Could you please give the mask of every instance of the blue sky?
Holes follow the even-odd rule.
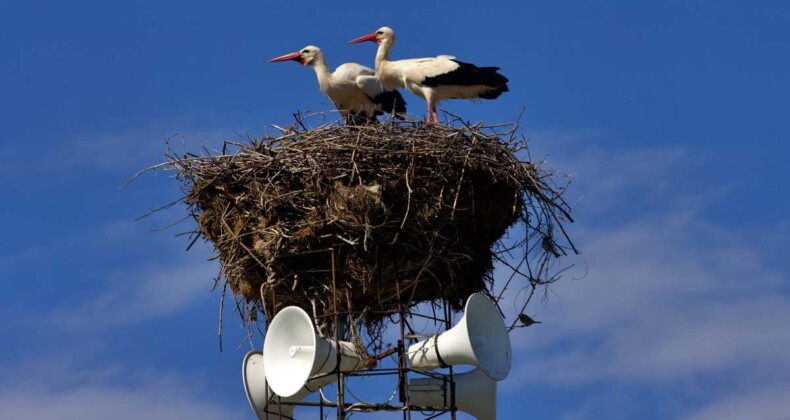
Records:
[[[217,351],[218,293],[209,291],[217,268],[206,245],[185,253],[186,241],[171,231],[151,232],[181,217],[178,209],[134,223],[135,218],[179,196],[178,185],[168,172],[147,175],[126,188],[118,188],[136,170],[163,160],[164,138],[180,132],[191,150],[262,133],[269,124],[287,124],[296,110],[322,111],[331,108],[319,92],[312,72],[293,63],[269,64],[268,59],[314,43],[323,49],[331,66],[350,61],[372,65],[374,45],[348,45],[349,40],[387,24],[398,32],[393,58],[451,54],[471,63],[500,66],[512,89],[495,102],[445,102],[444,108],[469,120],[496,123],[512,121],[525,108],[520,130],[531,140],[531,152],[562,172],[575,174],[576,223],[570,231],[584,253],[587,277],[560,281],[545,302],[536,301],[528,310],[544,324],[514,333],[514,370],[498,391],[501,418],[618,419],[772,419],[790,413],[790,265],[784,254],[790,233],[787,175],[787,99],[790,95],[790,6],[780,1],[548,2],[461,2],[344,3],[330,2],[156,2],[7,2],[0,17],[0,106],[4,239],[0,244],[0,412],[12,419],[252,418],[241,386],[240,364],[247,347],[236,349],[245,332],[229,310],[225,312],[224,352]],[[411,113],[423,115],[424,102],[406,93]]]

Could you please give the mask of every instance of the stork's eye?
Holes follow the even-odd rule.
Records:
[[[306,49],[301,52],[304,54],[306,54],[310,52],[310,50]]]
[[[381,35],[384,33],[382,31],[378,31],[377,30],[376,35]]]

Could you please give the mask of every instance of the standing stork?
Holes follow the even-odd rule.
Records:
[[[386,113],[393,113],[397,116],[406,113],[406,104],[403,98],[396,88],[385,89],[376,78],[374,70],[356,63],[346,63],[341,65],[333,72],[328,69],[322,50],[315,46],[308,46],[298,51],[271,59],[269,62],[279,62],[293,60],[313,68],[316,74],[320,89],[333,103],[341,113],[346,124],[360,125],[377,121],[376,116]]]
[[[428,121],[439,122],[436,108],[439,102],[446,99],[494,99],[509,90],[507,85],[508,79],[497,72],[498,67],[480,67],[455,60],[452,56],[441,55],[434,58],[424,58],[390,61],[389,54],[395,43],[395,33],[390,27],[383,27],[374,32],[355,39],[350,43],[369,41],[379,44],[375,60],[376,75],[383,86],[388,89],[402,87],[427,100]]]

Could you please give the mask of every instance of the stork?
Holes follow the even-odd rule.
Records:
[[[341,113],[346,123],[356,125],[369,123],[377,121],[376,116],[386,113],[393,113],[397,116],[406,113],[406,104],[399,91],[395,88],[384,89],[376,78],[374,70],[356,63],[345,63],[336,68],[334,72],[330,71],[320,48],[311,45],[303,48],[299,51],[273,58],[268,62],[279,62],[293,60],[313,68],[316,74],[320,89],[333,103]]]
[[[480,67],[455,60],[452,56],[441,55],[434,58],[424,58],[390,61],[389,54],[395,43],[395,33],[390,27],[383,27],[374,32],[355,39],[350,43],[369,41],[379,44],[375,60],[376,77],[387,90],[402,87],[427,101],[428,121],[439,122],[436,108],[439,102],[448,99],[494,99],[509,90],[507,85],[508,79],[497,72],[498,67]]]

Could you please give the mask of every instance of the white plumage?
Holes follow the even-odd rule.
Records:
[[[375,32],[352,40],[352,43],[371,41],[379,44],[375,61],[377,77],[383,86],[389,89],[402,87],[427,100],[428,120],[438,122],[436,107],[440,101],[448,99],[494,99],[509,90],[507,86],[508,79],[497,72],[498,67],[478,67],[472,64],[456,61],[454,56],[442,55],[431,58],[408,59],[393,61],[389,60],[389,54],[395,42],[395,35],[393,30],[387,27],[383,27]]]
[[[396,88],[384,88],[375,75],[374,70],[356,63],[346,63],[339,66],[332,72],[328,67],[321,49],[315,46],[308,46],[299,51],[271,59],[270,62],[276,62],[292,60],[297,61],[314,69],[317,77],[320,89],[334,104],[348,124],[362,124],[376,121],[376,116],[385,113],[403,114],[406,110],[404,100]]]

